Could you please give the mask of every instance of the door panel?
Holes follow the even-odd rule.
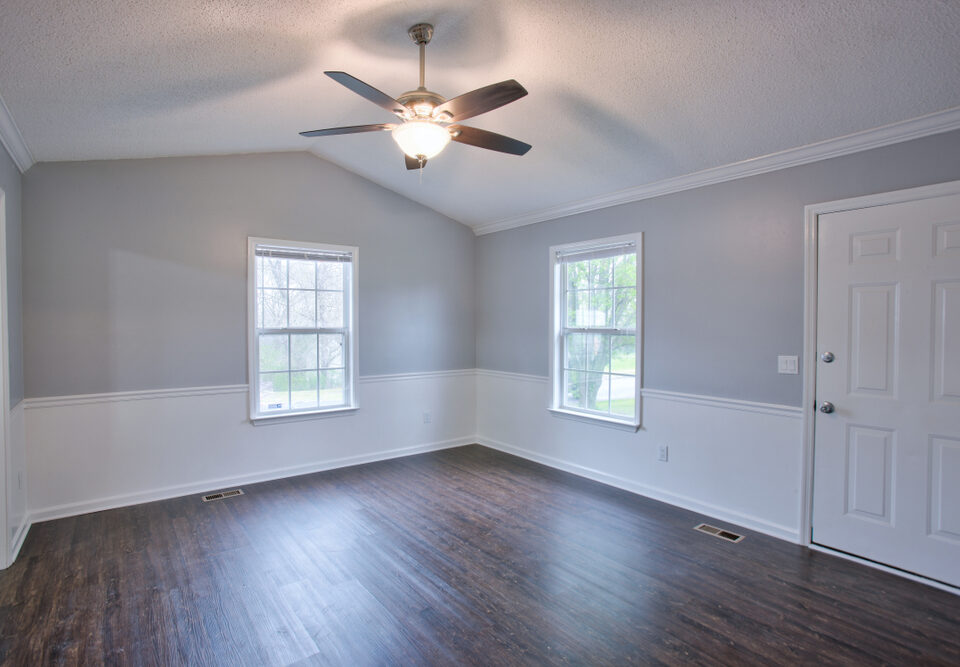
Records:
[[[883,231],[852,234],[850,238],[851,244],[851,264],[861,262],[894,261],[899,260],[899,229],[892,229]]]
[[[833,352],[833,362],[817,361],[816,401],[835,404],[832,414],[817,413],[815,420],[813,542],[960,586],[960,194],[820,215],[818,221],[818,271],[817,354]]]
[[[931,534],[953,540],[960,540],[960,439],[933,437],[931,441]]]
[[[960,400],[960,281],[939,282],[934,285],[934,319],[933,328],[935,337],[933,355],[933,395],[936,400],[947,400],[956,401]]]
[[[895,434],[892,430],[850,425],[847,430],[847,492],[846,513],[866,519],[886,523],[891,523],[892,465],[893,442]]]
[[[944,223],[936,226],[936,232],[935,251],[936,255],[943,255],[960,253],[960,222],[954,222],[952,223]]]
[[[850,391],[867,394],[892,396],[896,369],[896,343],[898,324],[896,315],[898,310],[898,284],[892,283],[879,285],[855,285],[850,287],[850,346],[848,355],[851,363]]]

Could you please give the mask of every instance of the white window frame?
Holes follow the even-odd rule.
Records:
[[[637,432],[641,424],[642,348],[642,288],[643,256],[642,233],[631,234],[553,246],[549,250],[550,282],[550,319],[549,366],[552,391],[551,402],[548,410],[556,415]],[[636,255],[636,292],[637,296],[635,332],[635,412],[632,418],[620,418],[587,410],[575,409],[563,406],[563,363],[564,357],[563,338],[565,306],[564,302],[565,276],[562,255],[574,252],[583,252],[621,244],[634,244]],[[604,329],[603,332],[616,333],[618,329]]]
[[[358,357],[359,247],[255,237],[248,237],[248,260],[247,264],[248,290],[247,313],[249,408],[250,419],[254,424],[271,423],[302,419],[348,414],[358,409],[357,392],[359,362]],[[346,290],[344,320],[344,362],[345,404],[332,407],[311,408],[306,410],[292,410],[276,413],[259,413],[258,408],[259,380],[259,340],[256,318],[257,307],[256,250],[260,245],[276,247],[351,254],[349,278],[345,285]]]

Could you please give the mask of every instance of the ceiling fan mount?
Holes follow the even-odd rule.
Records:
[[[408,34],[416,45],[428,45],[432,38],[434,33],[434,26],[428,23],[418,23],[408,28]]]
[[[419,48],[420,56],[419,87],[402,94],[395,99],[342,71],[325,71],[327,75],[351,90],[397,116],[402,122],[332,128],[299,133],[306,137],[315,137],[389,130],[405,154],[405,164],[408,169],[423,168],[427,160],[438,154],[451,140],[508,154],[523,155],[531,148],[529,144],[485,130],[459,125],[459,121],[485,113],[523,97],[528,93],[519,83],[512,79],[478,89],[451,99],[429,90],[425,87],[425,47],[433,39],[434,27],[427,23],[418,23],[408,28],[408,35]]]

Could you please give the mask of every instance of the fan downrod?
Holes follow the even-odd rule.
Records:
[[[419,87],[414,91],[409,91],[398,98],[399,102],[418,116],[428,115],[432,109],[446,101],[443,97],[427,89],[425,85],[425,47],[432,39],[434,32],[433,24],[426,23],[418,23],[408,28],[408,34],[418,47],[419,51]]]

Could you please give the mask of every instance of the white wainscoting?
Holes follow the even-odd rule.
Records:
[[[477,370],[477,410],[478,442],[537,462],[784,539],[799,542],[801,487],[801,408],[647,389],[643,390],[642,428],[636,433],[557,416],[547,411],[551,387],[546,377]],[[659,444],[669,445],[669,462],[656,461]]]
[[[14,556],[33,522],[469,444],[475,442],[781,538],[798,542],[800,513],[801,420],[800,408],[644,389],[641,431],[634,433],[553,415],[547,411],[550,389],[547,377],[469,369],[458,371],[361,377],[359,389],[360,410],[339,416],[254,426],[247,420],[247,385],[209,387],[28,399],[11,413],[11,440],[27,441],[26,511],[11,519]],[[669,463],[656,462],[658,444],[669,445]],[[423,412],[430,412],[431,423],[424,423]]]
[[[357,464],[467,444],[475,441],[475,370],[362,377],[358,389],[359,410],[338,416],[253,426],[248,419],[247,385],[29,399],[25,401],[26,433],[29,440],[27,467],[29,474],[28,496],[29,520],[33,522]],[[424,423],[423,412],[430,412],[430,423]]]

